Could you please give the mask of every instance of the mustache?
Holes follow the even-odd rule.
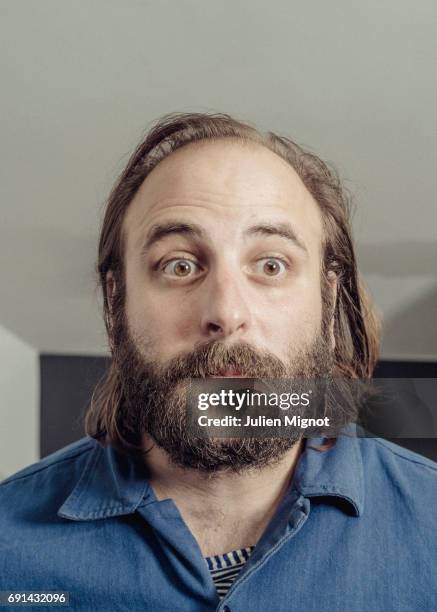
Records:
[[[277,378],[286,377],[287,369],[282,360],[268,352],[256,349],[247,342],[240,342],[230,345],[214,340],[198,346],[192,351],[174,357],[163,367],[157,373],[164,384],[172,385],[186,378],[204,378],[231,370],[237,372],[242,376],[252,378]]]

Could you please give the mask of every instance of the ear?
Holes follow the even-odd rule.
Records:
[[[338,279],[337,275],[334,271],[330,270],[327,275],[329,286],[330,298],[330,302],[332,305],[332,312],[331,317],[329,323],[329,336],[332,350],[334,351],[336,346],[335,331],[334,332],[335,319],[335,315],[337,299],[338,287]]]

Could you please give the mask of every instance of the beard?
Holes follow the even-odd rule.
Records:
[[[206,342],[189,352],[175,356],[163,364],[155,359],[144,357],[143,353],[152,352],[152,346],[143,339],[132,339],[124,313],[116,319],[113,331],[113,359],[121,386],[123,399],[118,417],[127,436],[144,441],[145,434],[149,435],[159,448],[164,450],[172,463],[179,467],[198,470],[211,475],[225,471],[239,473],[245,470],[265,467],[279,462],[284,456],[302,437],[295,429],[285,437],[210,438],[196,435],[188,425],[185,384],[189,378],[205,378],[225,370],[235,369],[245,377],[261,379],[316,379],[330,376],[333,368],[333,353],[325,336],[320,332],[311,343],[297,351],[285,362],[269,352],[259,350],[245,341],[228,345],[216,340]]]

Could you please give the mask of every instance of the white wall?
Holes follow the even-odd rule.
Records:
[[[6,477],[25,466],[38,460],[39,454],[39,360],[37,351],[4,328],[0,326],[0,479]]]

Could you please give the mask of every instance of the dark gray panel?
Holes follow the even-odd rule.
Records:
[[[68,444],[84,436],[83,417],[92,395],[93,390],[97,382],[106,370],[109,360],[102,357],[78,356],[40,355],[40,372],[41,384],[40,453],[43,457]]]

